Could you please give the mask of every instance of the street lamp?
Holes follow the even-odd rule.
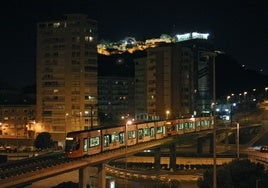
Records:
[[[239,135],[239,130],[240,126],[238,122],[236,122],[237,136],[236,136],[237,150],[237,159],[239,159],[239,155],[240,151],[239,152],[240,145],[239,147],[240,143],[239,145],[239,138],[240,140]]]
[[[227,98],[227,102],[228,104],[231,97],[228,95]]]
[[[244,102],[248,102],[245,100],[247,100],[247,96],[248,92],[246,91],[245,90],[243,94],[244,96]]]
[[[216,53],[212,53],[213,59],[213,104],[214,102],[213,111],[214,122],[213,131],[213,188],[217,188],[217,182],[216,165],[217,165],[216,162],[216,121],[215,115],[216,117],[216,78],[215,59]]]
[[[125,187],[127,187],[126,175],[127,171],[127,149],[128,139],[128,135],[127,126],[132,124],[132,121],[130,120],[128,120],[125,125]]]
[[[215,58],[217,54],[217,52],[215,51],[206,51],[201,53],[203,54],[201,55],[207,56],[208,58],[212,57],[212,65],[213,71],[212,69],[213,75],[213,117],[214,121],[213,132],[213,188],[217,188],[217,182],[216,165],[217,165],[216,160],[216,71]]]
[[[64,139],[66,138],[67,132],[67,119],[69,115],[67,112],[65,115],[65,136],[64,134],[65,138]]]
[[[234,111],[234,107],[236,107],[236,103],[232,103],[230,106],[230,122],[232,126],[233,118],[233,114],[235,113],[233,113]]]
[[[168,109],[166,112],[166,119],[170,118],[169,117],[170,111]]]

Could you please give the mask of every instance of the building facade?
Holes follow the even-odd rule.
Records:
[[[50,132],[53,140],[64,140],[67,132],[87,129],[98,124],[98,114],[97,105],[98,94],[97,90],[98,86],[97,48],[96,49],[98,33],[97,21],[88,19],[86,15],[80,14],[70,14],[64,15],[61,19],[54,21],[48,21],[37,24],[37,53],[36,66],[37,88],[37,114],[36,121],[50,126]]]
[[[27,104],[6,104],[4,105],[0,105],[0,136],[4,138],[34,138],[34,133],[32,129],[32,125],[34,121],[36,113],[36,107],[35,105]]]
[[[102,76],[100,77],[99,78],[99,85],[98,94],[99,98],[98,101],[98,105],[99,113],[100,113],[104,116],[106,116],[102,119],[112,120],[109,122],[120,123],[125,123],[126,119],[134,118],[134,78],[132,77],[110,76]]]
[[[143,58],[139,58],[135,59],[135,95],[134,99],[135,103],[135,119],[138,120],[145,120],[149,119],[147,111],[147,74],[148,70],[146,60],[147,62],[147,58],[145,57]]]
[[[212,77],[213,67],[212,59],[213,55],[205,52],[211,52],[211,47],[206,42],[198,40],[191,40],[182,42],[160,45],[155,48],[147,48],[147,58],[136,59],[135,68],[135,113],[136,119],[145,120],[155,120],[173,118],[179,118],[204,115],[211,115],[211,105],[213,101],[213,81]],[[145,97],[145,101],[141,100]]]

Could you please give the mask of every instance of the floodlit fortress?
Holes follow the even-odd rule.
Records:
[[[138,41],[133,37],[127,37],[123,40],[116,42],[101,41],[97,46],[97,49],[99,54],[108,55],[120,53],[127,51],[130,53],[132,53],[137,50],[144,50],[148,48],[153,48],[157,46],[157,44],[164,43],[174,43],[195,39],[202,39],[207,40],[210,34],[206,33],[190,32],[192,33],[178,34],[172,37],[170,35],[164,34],[161,35],[160,38],[156,38],[148,39],[144,42],[142,41]]]

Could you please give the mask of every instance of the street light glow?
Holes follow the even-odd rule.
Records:
[[[127,147],[128,141],[127,143],[128,140],[128,138],[127,134],[128,136],[127,132],[128,134],[127,127],[127,126],[132,124],[132,120],[128,120],[125,125],[125,181],[124,179],[125,183],[125,187],[127,187],[126,175],[127,171]]]
[[[166,119],[170,118],[169,117],[170,111],[168,109],[166,112]]]

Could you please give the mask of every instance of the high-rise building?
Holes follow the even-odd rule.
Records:
[[[212,55],[213,57],[211,45],[206,40],[200,39],[191,39],[186,41],[168,44],[159,45],[158,47],[147,49],[147,57],[145,58],[136,59],[135,66],[135,118],[139,120],[154,120],[170,118],[176,118],[189,117],[199,115],[211,115],[212,112],[211,107],[213,100],[213,81],[212,74],[213,70]]]
[[[134,99],[135,107],[134,113],[135,111],[135,119],[138,120],[145,120],[149,119],[147,111],[147,74],[148,70],[146,60],[147,62],[147,58],[145,57],[141,58],[139,58],[135,59],[135,95]]]
[[[98,34],[97,21],[89,19],[85,14],[67,14],[58,20],[42,22],[37,24],[37,56],[36,63],[37,85],[37,114],[36,121],[49,126],[51,135],[53,140],[64,140],[67,132],[87,129],[98,124],[97,97],[98,80],[97,61],[97,40]]]
[[[108,123],[118,123],[125,124],[126,121],[133,118],[134,116],[134,78],[132,77],[114,76],[101,76],[103,77],[99,77],[99,82],[98,97],[99,95],[98,103],[98,107],[99,113],[106,116],[108,120],[112,120]]]

